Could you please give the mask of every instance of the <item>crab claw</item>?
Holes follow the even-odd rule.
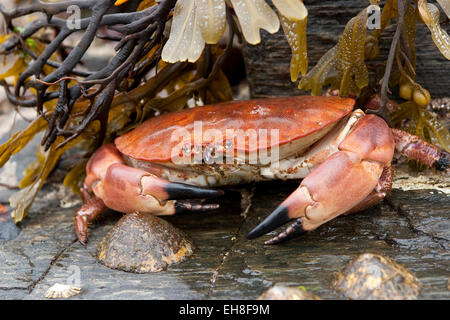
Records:
[[[390,130],[382,119],[371,115],[360,119],[354,129],[338,146],[339,151],[333,154],[317,167],[305,178],[297,189],[269,216],[247,235],[248,239],[252,239],[269,232],[291,220],[295,220],[286,230],[266,243],[273,244],[298,236],[315,229],[324,223],[331,220],[340,215],[347,212],[365,200],[378,184],[384,168],[389,166],[394,150],[394,142]]]
[[[250,232],[247,235],[247,239],[253,239],[261,236],[283,225],[292,219],[288,216],[288,208],[282,205],[281,205],[276,209],[262,222]]]
[[[303,186],[301,186],[295,191],[278,207],[262,222],[247,235],[247,239],[253,239],[268,233],[294,219],[296,214],[296,213],[305,212],[307,207],[315,202],[310,197],[308,190]]]
[[[301,220],[287,228],[283,235],[279,235],[269,242],[271,244],[280,242],[289,239],[315,229],[322,224],[346,212],[366,198],[376,186],[383,170],[383,166],[379,163],[368,161],[360,161],[357,155],[351,152],[340,151],[334,154],[318,167],[304,179],[298,189],[291,194],[281,205],[248,235],[250,239],[260,236],[271,231],[289,221],[295,219]]]
[[[308,191],[304,186],[301,186],[293,193],[278,207],[262,222],[247,235],[247,239],[253,239],[261,236],[281,226],[294,219],[297,213],[305,212],[308,206],[314,203]],[[301,219],[296,219],[296,225],[295,234],[298,236],[306,232],[302,226]],[[290,234],[290,239],[293,237]],[[281,242],[279,240],[275,243]]]

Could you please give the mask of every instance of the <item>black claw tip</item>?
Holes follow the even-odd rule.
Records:
[[[444,151],[441,153],[440,159],[434,163],[434,167],[438,170],[441,171],[445,171],[450,165],[450,154]]]
[[[247,239],[253,239],[263,235],[273,230],[289,221],[290,219],[288,215],[288,208],[281,205],[276,209],[262,222],[256,227],[247,235]]]
[[[199,187],[181,183],[168,183],[164,188],[167,193],[169,197],[168,200],[189,199],[201,199],[214,198],[223,195],[224,193],[222,190],[210,189]]]

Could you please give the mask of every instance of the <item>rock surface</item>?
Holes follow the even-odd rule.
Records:
[[[450,208],[450,196],[435,190],[394,190],[387,200],[377,207],[362,213],[336,219],[301,238],[276,246],[264,246],[263,241],[270,236],[251,241],[245,239],[245,234],[268,214],[291,192],[298,186],[295,182],[285,183],[257,184],[246,219],[241,214],[240,201],[237,195],[230,192],[221,201],[222,208],[216,212],[165,218],[192,238],[197,248],[192,256],[182,263],[170,266],[164,272],[137,274],[109,269],[96,260],[96,248],[103,238],[117,222],[122,215],[111,211],[92,226],[90,240],[86,248],[78,243],[73,232],[73,214],[79,202],[74,198],[72,207],[60,208],[60,199],[66,192],[57,185],[48,185],[42,190],[29,215],[21,224],[22,231],[16,239],[0,243],[0,299],[43,299],[47,289],[56,283],[67,283],[74,275],[74,270],[78,270],[82,293],[70,299],[255,299],[271,286],[281,282],[288,286],[304,286],[307,291],[324,299],[341,299],[345,297],[333,288],[332,281],[345,264],[362,253],[372,252],[389,257],[414,273],[423,285],[418,299],[450,299],[450,292],[447,288],[447,282],[450,272],[450,221],[448,215]]]
[[[246,240],[245,235],[274,209],[299,185],[297,181],[266,183],[242,186],[248,191],[241,205],[239,190],[229,189],[220,201],[221,208],[214,212],[168,217],[163,218],[185,232],[197,246],[193,255],[181,263],[169,266],[165,272],[136,274],[108,268],[97,261],[96,254],[98,245],[121,217],[120,213],[109,211],[90,227],[90,237],[87,248],[78,243],[73,230],[73,214],[82,201],[59,184],[48,184],[38,195],[26,219],[19,224],[21,232],[14,240],[0,242],[0,299],[44,299],[46,291],[56,283],[81,286],[81,293],[69,299],[255,299],[278,282],[290,287],[303,286],[307,291],[324,299],[341,299],[346,298],[333,287],[333,280],[344,265],[361,254],[369,252],[389,257],[415,274],[423,285],[418,299],[450,299],[448,280],[450,273],[450,183],[448,174],[427,170],[421,173],[410,173],[406,165],[396,165],[393,193],[380,205],[361,213],[336,219],[298,239],[276,246],[266,246],[262,243],[274,233],[253,241]],[[0,168],[0,182],[13,183],[20,180],[21,171],[34,157],[35,145],[31,145],[14,157],[15,169]],[[7,206],[9,195],[14,191],[0,187],[0,203]],[[0,134],[0,141],[4,141],[9,129]],[[19,120],[16,126],[25,126]]]
[[[10,215],[8,208],[0,204],[0,243],[4,241],[12,240],[18,236],[20,232],[20,228],[16,225]]]
[[[121,270],[129,272],[140,273],[156,272],[164,270],[169,266],[183,261],[194,252],[194,245],[190,239],[180,230],[161,218],[147,214],[139,213],[132,213],[123,216],[115,226],[110,230],[99,244],[97,248],[97,257],[100,262],[109,268]]]

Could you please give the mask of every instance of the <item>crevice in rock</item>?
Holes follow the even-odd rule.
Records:
[[[396,248],[400,246],[396,240],[391,238],[386,234],[383,235],[375,234],[376,239],[384,242],[389,246],[393,248]]]
[[[33,281],[28,287],[28,293],[31,294],[34,289],[41,281],[45,279],[45,278],[48,274],[55,263],[56,263],[63,253],[67,251],[72,245],[78,241],[77,239],[74,239],[67,245],[64,248],[60,249],[52,259],[46,269],[37,280]]]
[[[400,205],[395,204],[391,199],[387,197],[386,202],[397,214],[405,219],[407,223],[408,229],[413,233],[421,236],[425,236],[429,238],[434,242],[440,247],[445,250],[449,249],[449,245],[447,239],[442,238],[432,234],[428,233],[416,228],[413,223],[410,216],[406,211],[402,209]]]
[[[5,291],[20,290],[29,290],[29,288],[27,287],[0,287],[0,290]]]
[[[243,218],[241,222],[231,238],[231,243],[229,247],[224,251],[221,259],[218,265],[211,276],[210,281],[210,286],[207,294],[207,298],[211,296],[213,292],[215,287],[215,283],[219,274],[227,259],[230,255],[233,249],[238,242],[238,238],[243,227],[247,219],[247,215],[252,205],[252,199],[255,192],[255,187],[252,187],[250,192],[241,196],[246,199],[241,199],[241,215]]]

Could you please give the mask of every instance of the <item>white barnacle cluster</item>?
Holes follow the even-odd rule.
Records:
[[[225,31],[226,25],[226,5],[225,0],[178,0],[175,6],[172,24],[168,41],[165,45],[162,52],[162,59],[167,62],[174,63],[180,61],[184,61],[195,62],[200,56],[206,43],[211,44],[217,43],[220,39]],[[233,7],[239,22],[242,33],[246,41],[251,44],[257,44],[261,41],[260,34],[260,29],[264,29],[271,33],[277,32],[280,26],[280,22],[278,16],[264,0],[231,0],[228,4]],[[281,17],[294,21],[299,21],[304,20],[307,16],[307,10],[301,0],[272,0]]]
[[[81,290],[81,288],[64,284],[62,284],[56,283],[46,291],[45,297],[48,299],[54,299],[67,298],[80,294]]]

